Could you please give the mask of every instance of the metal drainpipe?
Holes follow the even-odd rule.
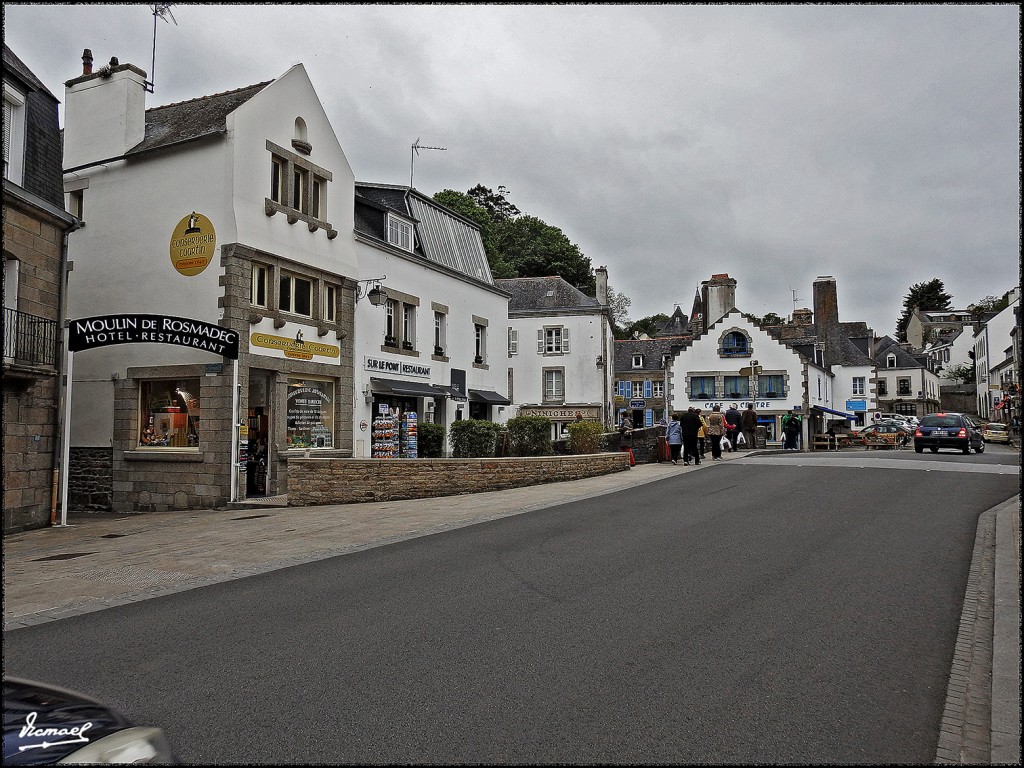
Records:
[[[64,429],[62,423],[65,411],[61,406],[63,398],[68,396],[68,382],[63,381],[66,371],[63,362],[66,356],[64,327],[66,322],[67,284],[71,270],[68,260],[68,241],[70,234],[81,228],[81,221],[76,219],[70,228],[65,231],[62,237],[61,252],[61,279],[58,292],[58,324],[59,340],[57,347],[58,365],[57,387],[58,405],[54,418],[55,437],[53,445],[53,477],[51,493],[51,503],[50,526],[56,525],[57,502],[59,479],[61,471]],[[65,472],[65,478],[69,477]]]

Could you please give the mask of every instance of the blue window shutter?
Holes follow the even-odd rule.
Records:
[[[649,427],[653,425],[654,422],[653,409],[645,409],[645,426]]]
[[[652,381],[648,380],[644,380],[644,398],[651,398],[653,389],[652,386]]]

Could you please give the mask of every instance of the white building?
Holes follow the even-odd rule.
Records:
[[[607,269],[601,267],[595,270],[597,297],[587,296],[559,277],[500,279],[494,283],[511,295],[508,311],[508,392],[518,416],[543,416],[553,420],[552,439],[565,438],[567,425],[578,417],[610,426],[613,419],[612,388],[614,357],[610,309],[607,294]]]
[[[1014,357],[1013,331],[1019,322],[1018,308],[1020,300],[1020,290],[1017,286],[1010,293],[1008,306],[990,319],[973,334],[973,339],[977,381],[977,413],[984,419],[1003,420],[996,406],[1015,395],[1016,373],[1011,365],[1007,367],[1006,362]]]
[[[400,436],[407,415],[444,425],[447,432],[453,422],[467,417],[502,423],[508,419],[507,323],[509,294],[495,286],[477,225],[407,186],[356,183],[356,247],[363,281],[356,307],[356,337],[353,344],[356,396],[353,412],[356,457],[388,455],[387,441],[372,439],[382,423],[394,418]],[[399,439],[398,457],[412,453]]]
[[[353,450],[353,308],[359,274],[354,236],[354,175],[303,65],[297,64],[275,80],[219,94],[146,110],[146,74],[115,59],[95,73],[87,50],[82,75],[65,83],[64,182],[70,208],[86,225],[71,238],[68,315],[83,347],[74,354],[70,434],[75,475],[102,497],[104,472],[113,477],[106,502],[100,497],[93,506],[129,511],[216,507],[248,495],[262,496],[286,491],[287,458],[310,451],[349,457]],[[106,319],[89,326],[75,321],[97,315]],[[237,341],[237,361],[229,346]]]

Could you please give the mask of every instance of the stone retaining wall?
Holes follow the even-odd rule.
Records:
[[[288,462],[288,505],[295,506],[374,502],[434,497],[491,491],[592,477],[630,469],[628,454],[617,452],[590,455],[511,458],[447,459],[361,459],[337,458],[290,458]]]

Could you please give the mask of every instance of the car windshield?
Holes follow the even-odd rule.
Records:
[[[932,415],[923,417],[920,422],[920,426],[943,427],[955,427],[960,426],[960,420],[958,416],[950,415]]]

